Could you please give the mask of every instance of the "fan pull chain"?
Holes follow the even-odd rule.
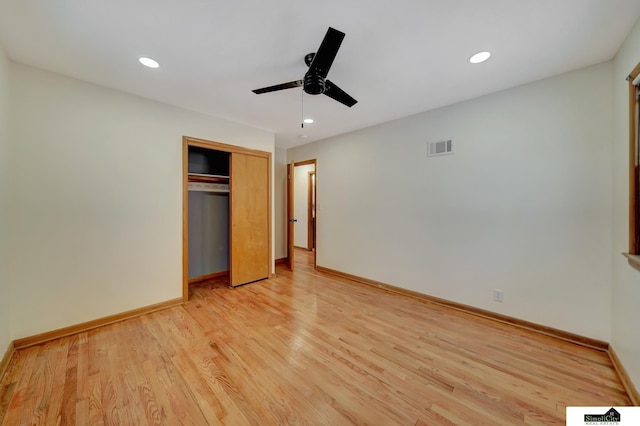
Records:
[[[304,90],[305,89],[301,90],[301,127],[303,130],[304,126]]]

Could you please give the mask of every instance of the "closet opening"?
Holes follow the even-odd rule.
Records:
[[[229,275],[230,246],[229,241],[229,152],[190,146],[188,150],[188,284]]]
[[[219,277],[227,276],[231,288],[269,278],[273,271],[271,221],[271,153],[184,136],[183,141],[183,301],[189,301],[189,284]]]

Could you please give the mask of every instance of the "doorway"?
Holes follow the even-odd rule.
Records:
[[[293,162],[287,166],[291,171],[288,175],[288,224],[288,264],[293,271],[295,249],[303,249],[312,253],[314,269],[316,264],[317,241],[316,188],[317,184],[316,167],[316,159]]]

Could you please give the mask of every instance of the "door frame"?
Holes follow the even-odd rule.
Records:
[[[294,247],[294,233],[295,228],[294,223],[294,212],[295,208],[294,201],[294,171],[295,163],[292,161],[291,163],[287,163],[286,202],[286,243],[287,251],[286,264],[290,271],[294,271],[294,260],[295,256]]]
[[[314,157],[314,159],[299,161],[292,161],[287,164],[287,244],[287,265],[290,265],[290,270],[294,271],[294,264],[293,260],[294,256],[292,244],[294,239],[294,232],[291,220],[296,218],[292,218],[294,207],[292,197],[295,167],[313,164],[316,184],[316,207],[317,205],[317,161]],[[316,268],[317,242],[317,232],[316,235],[316,240],[315,249],[313,252],[313,264],[315,270]],[[317,227],[317,210],[316,212],[316,229]]]
[[[308,188],[307,231],[307,247],[309,251],[314,250],[315,248],[315,224],[314,220],[316,215],[315,214],[315,175],[316,177],[315,166],[314,170],[308,172]]]
[[[189,296],[188,267],[188,150],[190,146],[226,152],[231,154],[235,153],[251,155],[265,158],[267,159],[268,179],[268,239],[269,277],[273,276],[274,265],[273,254],[273,244],[272,199],[273,195],[272,184],[272,155],[270,152],[251,149],[243,147],[187,136],[182,136],[182,157],[183,162],[182,181],[182,270],[182,301],[187,303]],[[230,181],[230,189],[233,185]],[[230,198],[233,192],[230,192]]]

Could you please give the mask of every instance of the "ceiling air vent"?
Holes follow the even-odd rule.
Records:
[[[453,154],[453,142],[452,138],[447,140],[440,141],[434,142],[428,142],[428,156],[438,156],[442,155]]]

